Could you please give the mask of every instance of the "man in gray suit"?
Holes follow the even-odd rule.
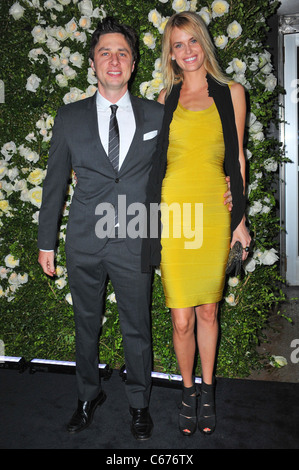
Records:
[[[106,396],[101,386],[98,370],[98,339],[104,302],[104,295],[107,276],[110,278],[115,290],[123,339],[127,377],[125,386],[132,416],[131,430],[136,439],[146,439],[151,436],[153,425],[148,409],[151,384],[152,356],[150,322],[150,305],[151,273],[141,273],[142,238],[131,237],[122,223],[125,210],[128,224],[130,216],[127,209],[136,203],[145,203],[147,182],[156,145],[163,118],[163,106],[157,103],[132,96],[127,89],[136,61],[136,36],[132,29],[109,18],[100,23],[93,35],[90,50],[91,65],[97,77],[98,89],[94,96],[62,107],[58,111],[54,124],[46,178],[43,187],[43,198],[39,218],[39,233],[38,237],[39,261],[45,273],[51,276],[55,275],[54,256],[59,221],[71,170],[75,171],[77,179],[69,214],[66,241],[67,269],[74,309],[76,333],[76,371],[78,394],[78,406],[68,425],[69,432],[79,432],[91,423],[95,409],[105,401]],[[113,209],[116,219],[108,231],[105,216],[109,207]],[[109,129],[111,111],[110,105],[118,105],[113,129]],[[116,149],[111,160],[109,132],[113,134]],[[121,199],[121,208],[118,204]]]

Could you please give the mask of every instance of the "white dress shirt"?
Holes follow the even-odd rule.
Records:
[[[96,101],[99,133],[102,144],[108,156],[108,144],[109,126],[111,111],[110,104],[116,104],[118,107],[116,115],[118,122],[120,138],[119,161],[119,170],[123,163],[132,142],[136,128],[135,118],[128,90],[118,102],[112,103],[105,98],[97,91]],[[42,251],[54,251],[52,250],[41,250]]]
[[[116,114],[119,130],[120,138],[119,161],[119,170],[127,154],[134,136],[136,128],[136,123],[128,91],[124,94],[118,102],[112,103],[105,98],[97,90],[96,102],[97,108],[99,135],[104,149],[108,156],[108,146],[109,126],[111,111],[110,104],[116,104],[118,107]]]

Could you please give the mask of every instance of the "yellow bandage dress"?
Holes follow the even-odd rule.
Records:
[[[223,167],[225,149],[221,121],[215,103],[205,110],[199,111],[191,111],[184,108],[179,102],[170,126],[166,176],[163,181],[161,206],[162,232],[161,275],[167,308],[183,308],[221,301],[225,278],[225,269],[230,246],[230,213],[224,202],[223,196],[227,189]]]

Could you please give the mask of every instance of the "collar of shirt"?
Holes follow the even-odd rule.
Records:
[[[128,90],[117,103],[113,103],[119,107],[117,111],[117,117],[120,135],[120,136],[119,170],[127,154],[134,136],[136,126],[135,119],[130,97]],[[96,101],[97,107],[98,123],[99,135],[105,151],[108,155],[108,146],[109,124],[111,112],[110,107],[112,103],[105,98],[97,91]]]
[[[132,107],[131,102],[128,90],[116,103],[112,103],[108,100],[102,95],[101,95],[99,91],[97,91],[96,101],[97,105],[97,106],[100,110],[104,111],[109,109],[109,113],[111,104],[117,104],[118,108]]]

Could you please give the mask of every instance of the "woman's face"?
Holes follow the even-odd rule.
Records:
[[[182,29],[175,27],[172,32],[170,38],[172,55],[172,59],[176,60],[178,66],[185,72],[191,72],[195,71],[199,69],[203,66],[204,62],[204,53],[202,48],[195,38],[187,32]]]

